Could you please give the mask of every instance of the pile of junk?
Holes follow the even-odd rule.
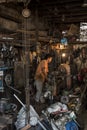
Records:
[[[81,130],[81,127],[77,119],[79,112],[79,110],[81,106],[81,91],[79,87],[75,88],[74,92],[72,95],[72,91],[65,91],[64,89],[63,93],[60,98],[60,101],[54,100],[50,92],[46,93],[45,94],[45,99],[48,96],[50,102],[48,106],[44,109],[42,109],[40,117],[32,105],[30,105],[29,114],[29,119],[30,130]],[[15,123],[16,129],[19,130],[23,129],[27,124],[26,121],[26,115],[27,111],[26,109],[26,105],[25,105],[17,98],[22,105],[23,106],[18,113],[16,122]],[[47,93],[48,95],[46,95]]]

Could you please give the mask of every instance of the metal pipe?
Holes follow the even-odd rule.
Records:
[[[26,107],[18,97],[14,94],[14,96],[20,103],[25,109]]]
[[[21,94],[21,91],[18,90],[10,86],[8,86],[9,88],[20,94]]]

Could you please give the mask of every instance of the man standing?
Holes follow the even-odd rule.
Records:
[[[39,103],[40,99],[42,92],[43,85],[47,77],[48,72],[49,72],[48,68],[48,64],[52,61],[52,56],[49,54],[48,53],[45,57],[45,59],[40,62],[37,67],[35,75],[35,82],[37,93],[36,91],[36,96],[35,99],[37,103],[38,101]]]

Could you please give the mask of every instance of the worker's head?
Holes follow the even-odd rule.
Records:
[[[52,60],[52,55],[50,54],[46,54],[45,59],[49,61],[48,62],[49,64]]]

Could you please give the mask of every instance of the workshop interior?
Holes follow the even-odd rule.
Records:
[[[30,0],[0,0],[0,130],[87,130],[87,0]]]

